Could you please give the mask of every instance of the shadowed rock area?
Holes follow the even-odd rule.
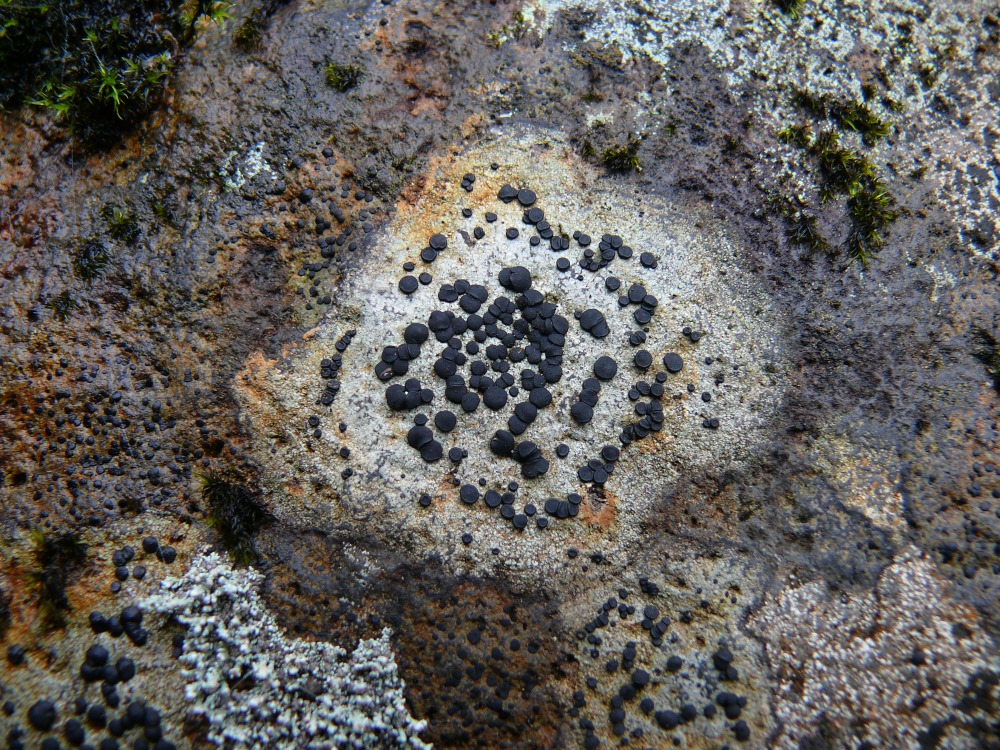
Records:
[[[0,725],[8,748],[371,747],[999,748],[1000,527],[998,239],[1000,235],[1000,18],[995,4],[704,0],[287,1],[80,3],[0,6],[0,525]]]

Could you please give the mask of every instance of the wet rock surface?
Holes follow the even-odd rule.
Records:
[[[996,82],[1000,25],[994,5],[678,2],[300,2],[239,4],[228,27],[206,27],[178,56],[160,101],[115,147],[97,151],[37,107],[3,113],[0,182],[0,463],[4,471],[0,585],[0,721],[9,747],[191,747],[225,743],[342,746],[353,731],[364,746],[523,747],[997,747],[999,577],[997,214],[1000,202]],[[212,607],[235,607],[244,625],[216,637],[203,622]],[[224,705],[252,720],[227,735]],[[225,675],[204,672],[226,642]]]

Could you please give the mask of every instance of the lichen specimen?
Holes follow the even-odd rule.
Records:
[[[197,558],[183,577],[163,580],[160,591],[145,601],[143,608],[167,616],[187,629],[180,661],[186,666],[188,683],[185,693],[191,713],[204,717],[208,725],[207,738],[216,745],[230,747],[430,748],[418,736],[427,724],[412,719],[405,706],[403,688],[386,628],[377,639],[361,640],[351,655],[333,644],[287,638],[257,593],[264,577],[253,569],[236,570],[215,553]]]

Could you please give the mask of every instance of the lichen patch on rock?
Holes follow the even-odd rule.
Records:
[[[740,461],[767,430],[769,416],[782,397],[781,354],[774,340],[783,318],[762,299],[734,261],[734,247],[723,230],[708,230],[704,218],[642,196],[580,162],[555,133],[534,128],[499,133],[493,142],[439,166],[414,206],[404,206],[376,241],[372,255],[346,274],[335,305],[316,331],[284,361],[246,370],[241,379],[242,397],[262,450],[280,457],[284,467],[270,476],[282,513],[293,516],[322,504],[310,517],[322,525],[366,518],[376,530],[453,559],[458,569],[479,572],[502,566],[526,573],[552,571],[560,547],[600,538],[607,554],[620,554],[637,541],[645,514],[658,497],[658,483],[706,461]],[[386,386],[374,375],[384,347],[402,344],[405,326],[427,322],[430,313],[443,305],[436,295],[440,285],[462,280],[500,296],[499,272],[511,266],[530,270],[532,286],[569,321],[560,381],[551,385],[553,399],[522,436],[540,446],[550,468],[543,476],[524,480],[516,461],[498,459],[488,446],[496,430],[505,429],[514,404],[493,413],[481,407],[471,414],[444,400],[441,380],[431,369],[434,353],[416,359],[404,375],[435,391],[434,400],[419,410],[395,412],[386,406]],[[497,190],[506,183],[533,188],[546,219],[561,232],[617,233],[636,253],[629,261],[617,259],[595,274],[578,266],[584,247],[552,251],[547,241],[533,247],[526,236],[507,239],[510,228],[526,231],[522,204],[496,201]],[[583,523],[560,523],[518,531],[482,506],[464,507],[457,484],[504,493],[512,480],[518,482],[516,510],[530,503],[541,512],[547,499],[580,493]],[[636,418],[628,389],[662,370],[664,429],[644,441],[621,447],[619,433]],[[457,427],[436,439],[468,453],[456,466],[446,458],[429,463],[406,443],[415,412],[431,419],[445,408],[457,411]],[[570,414],[583,384],[602,355],[618,361],[617,373],[601,390],[590,421],[582,425]],[[346,328],[347,320],[354,334],[341,356],[338,394],[328,407],[317,402],[323,391],[318,373]],[[602,492],[581,481],[578,470],[607,444],[621,448],[621,456]],[[640,326],[618,300],[632,284],[643,286],[658,302],[649,324]],[[601,311],[611,332],[599,339],[582,330],[573,313]],[[407,295],[398,289],[407,261],[434,278]],[[431,264],[420,261],[421,249],[438,232],[448,240]],[[683,369],[673,373],[661,363],[671,353],[682,353]],[[645,327],[650,332],[642,346],[630,345],[629,334]],[[472,192],[458,190],[463,173],[477,175]],[[645,351],[655,365],[646,372],[633,361]],[[655,256],[655,268],[644,268],[639,253]],[[555,455],[558,443],[569,447],[566,459]],[[608,289],[611,276],[623,284],[617,292]],[[563,256],[572,263],[562,272],[556,261]],[[432,340],[422,346],[435,352],[443,345]],[[432,498],[429,508],[417,503],[424,493]],[[472,544],[459,546],[461,535],[472,534]],[[482,239],[474,239],[477,225],[486,231]],[[496,222],[485,221],[486,212],[496,212]],[[704,429],[713,417],[718,429]]]

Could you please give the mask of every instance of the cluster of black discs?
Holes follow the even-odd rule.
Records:
[[[505,430],[498,430],[489,441],[493,453],[518,460],[524,478],[534,478],[546,473],[550,465],[532,441],[515,442],[537,418],[538,412],[553,403],[548,386],[562,379],[562,357],[569,321],[556,313],[556,306],[532,288],[532,274],[523,266],[501,270],[498,281],[516,297],[499,296],[483,309],[490,297],[486,288],[461,279],[440,287],[438,301],[458,305],[466,316],[447,310],[433,310],[425,323],[412,323],[405,328],[403,344],[386,346],[374,371],[380,379],[388,380],[408,373],[410,361],[419,356],[432,335],[442,346],[433,365],[433,374],[444,382],[445,399],[470,414],[482,405],[493,412],[505,408],[511,399],[517,399]],[[385,390],[386,403],[393,410],[412,410],[431,403],[435,393],[413,377],[403,384],[393,383]],[[406,438],[428,463],[440,459],[445,454],[423,415],[418,415]],[[454,413],[447,409],[436,412],[433,425],[441,432],[451,432],[458,421]],[[511,371],[513,364],[525,364],[517,379]],[[448,456],[457,462],[464,458],[464,452]],[[459,368],[469,366],[469,378],[459,373]]]
[[[522,476],[530,480],[544,475],[551,466],[540,445],[519,438],[554,400],[550,387],[561,380],[569,320],[534,287],[530,269],[516,266],[501,269],[496,280],[507,293],[492,298],[487,287],[461,279],[439,286],[436,299],[445,307],[431,311],[425,321],[410,323],[404,330],[403,341],[385,346],[375,367],[376,377],[389,384],[385,392],[386,403],[392,411],[415,411],[434,404],[435,388],[413,377],[401,382],[389,382],[409,374],[410,364],[430,346],[439,345],[432,369],[433,377],[443,382],[444,398],[454,407],[437,409],[433,417],[418,412],[407,434],[407,443],[428,463],[447,458],[458,466],[469,454],[462,447],[446,450],[436,435],[453,432],[459,421],[454,409],[471,414],[483,406],[494,413],[512,406],[505,429],[496,430],[487,441],[493,454],[519,462]],[[542,505],[545,516],[530,502],[518,512],[514,505],[516,489],[479,491],[487,483],[481,478],[478,485],[457,483],[461,500],[470,506],[482,501],[522,530],[533,517],[538,527],[545,528],[551,519],[577,516],[582,497],[571,491],[564,500],[549,498]],[[662,358],[664,370],[650,374],[652,382],[639,381],[628,391],[638,419],[624,425],[619,436],[621,448],[662,430],[664,384],[672,374],[680,373],[684,363],[679,354],[671,353]],[[505,203],[516,201],[523,207],[523,223],[535,230],[528,243],[535,248],[545,240],[554,252],[569,249],[569,236],[553,228],[537,205],[534,191],[503,185],[497,197]],[[618,362],[606,355],[598,358],[569,411],[579,425],[591,423],[604,384],[618,375]],[[594,273],[617,260],[628,261],[635,253],[619,236],[604,234],[594,249],[590,235],[575,231],[572,236],[584,251],[578,266]],[[620,308],[632,308],[632,317],[639,328],[627,335],[632,347],[643,344],[659,301],[640,284],[631,284],[618,298]],[[577,468],[579,481],[598,486],[607,483],[622,453],[618,446],[603,445],[598,456]],[[582,329],[600,341],[611,333],[611,327],[601,310],[590,308],[573,314]],[[408,296],[433,280],[429,272],[414,276],[415,264],[407,262],[397,288]],[[419,256],[429,266],[449,247],[444,234],[433,234]],[[637,371],[650,372],[654,356],[640,348],[632,358]],[[621,292],[623,283],[614,276],[604,282],[608,292]],[[640,262],[647,268],[656,268],[656,259],[649,253],[640,253]],[[467,173],[463,179],[462,188],[470,192],[476,176]],[[507,227],[503,234],[512,241],[521,236],[517,227]],[[561,443],[554,452],[561,458],[568,456],[569,448]],[[560,257],[557,269],[569,271],[569,260]],[[481,240],[487,231],[477,225],[472,236]],[[497,214],[485,212],[487,225],[497,222]],[[430,496],[421,495],[421,505],[430,505]],[[463,215],[471,218],[472,210],[463,208]],[[692,343],[698,338],[685,330]]]
[[[672,623],[651,600],[659,596],[657,584],[640,577],[640,588],[648,603],[636,602],[635,593],[623,588],[604,602],[595,616],[575,632],[583,647],[583,663],[599,660],[595,665],[609,676],[623,675],[620,686],[607,704],[607,723],[612,735],[617,738],[646,739],[646,732],[641,723],[630,720],[630,711],[645,715],[658,730],[668,733],[702,717],[705,722],[718,722],[720,709],[736,739],[742,741],[749,739],[750,731],[746,721],[740,718],[748,700],[728,690],[718,690],[721,683],[738,683],[739,674],[732,651],[721,643],[711,656],[711,667],[706,663],[687,665],[682,657],[668,651],[667,636]],[[628,640],[621,650],[602,657],[603,630],[637,617],[643,629],[649,633],[651,644],[657,650],[649,660],[641,657],[639,644]],[[704,681],[701,687],[693,685],[686,693],[690,697],[699,692],[707,699],[700,708],[691,701],[669,706],[660,705],[647,693],[672,674],[681,679],[690,678],[686,667]],[[593,750],[601,746],[593,719],[583,715],[588,707],[588,694],[582,690],[574,693],[570,715],[577,719],[584,736],[583,747]],[[586,687],[593,691],[599,687],[598,677],[591,675],[586,678]],[[683,612],[680,619],[686,622],[690,620],[690,613]],[[669,642],[677,642],[678,636],[672,635]]]
[[[159,711],[140,700],[131,700],[124,704],[117,687],[129,683],[137,674],[136,662],[128,656],[115,657],[103,643],[95,642],[86,649],[78,672],[85,686],[100,684],[100,700],[89,701],[84,697],[77,698],[72,705],[74,715],[61,722],[61,734],[69,746],[105,750],[116,750],[125,746],[143,750],[174,750],[176,745],[164,736]],[[96,611],[89,615],[89,624],[95,635],[106,634],[115,641],[124,634],[137,646],[144,646],[149,636],[142,626],[143,612],[134,604],[109,617]],[[58,705],[50,699],[40,699],[30,706],[27,713],[28,723],[37,730],[48,734],[60,720]],[[22,730],[15,728],[7,735],[8,747],[17,750],[24,748]],[[65,746],[54,736],[48,736],[38,745],[45,750],[56,750]],[[8,702],[3,705],[4,714],[13,714],[13,704]],[[149,552],[152,545],[148,541],[144,548]]]

